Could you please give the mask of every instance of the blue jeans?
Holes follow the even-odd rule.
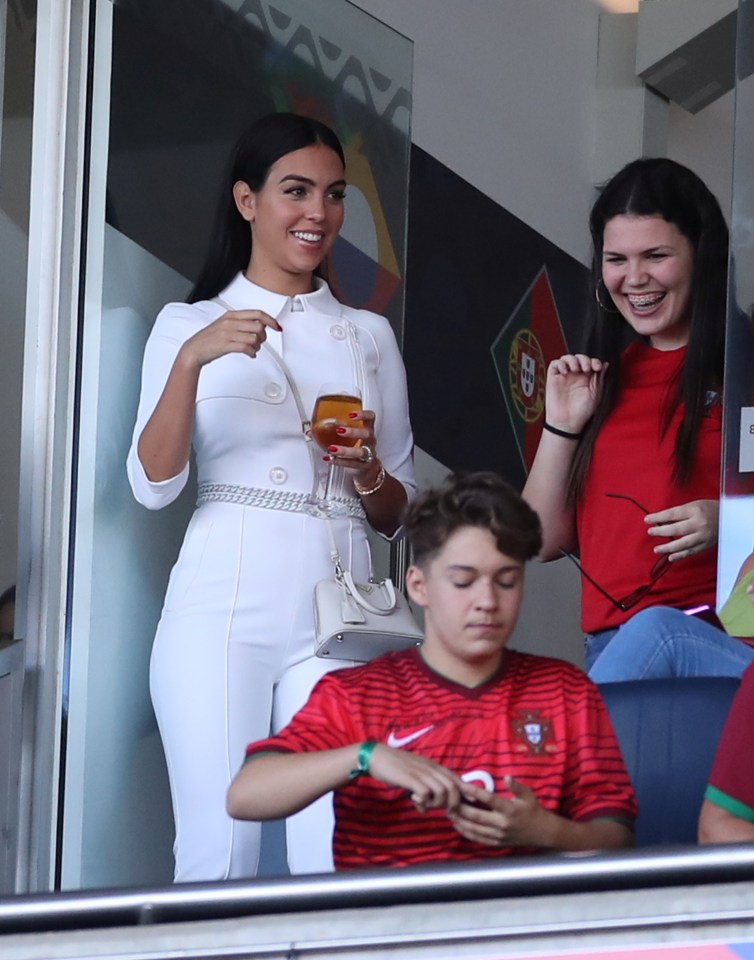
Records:
[[[723,676],[740,677],[745,668],[754,661],[754,648],[696,617],[686,615],[680,610],[658,606],[644,609],[616,629],[601,631],[585,638],[586,670],[595,683],[671,677]]]

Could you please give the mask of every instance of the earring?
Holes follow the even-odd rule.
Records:
[[[595,298],[598,305],[603,312],[610,314],[618,314],[620,312],[615,305],[613,300],[610,297],[611,306],[609,307],[603,303],[600,297],[600,284],[604,286],[604,281],[600,280],[595,288]]]

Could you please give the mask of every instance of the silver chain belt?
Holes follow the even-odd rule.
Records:
[[[309,495],[300,492],[262,488],[255,488],[231,484],[202,482],[198,486],[197,506],[207,503],[216,502],[236,503],[241,505],[290,512],[306,512]],[[360,500],[355,497],[332,497],[344,509],[349,517],[365,520],[366,515]]]

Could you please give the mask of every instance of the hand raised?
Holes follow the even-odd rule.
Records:
[[[549,424],[559,429],[576,434],[581,433],[594,413],[601,394],[603,380],[607,365],[597,358],[591,358],[583,354],[567,354],[549,363],[546,385],[546,419]]]
[[[252,358],[256,356],[266,338],[266,328],[281,331],[280,325],[274,318],[260,310],[250,310],[228,311],[187,340],[181,348],[179,355],[187,362],[200,367],[222,356],[232,353],[242,353]]]

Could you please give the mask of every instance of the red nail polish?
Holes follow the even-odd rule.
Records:
[[[333,453],[337,453],[338,447],[334,445],[332,445],[327,448],[328,452]]]
[[[342,435],[346,433],[347,428],[341,427],[335,427],[335,432],[340,435]]]
[[[356,412],[352,411],[353,412],[349,412],[348,417],[351,419],[359,419],[361,415],[360,412]]]

